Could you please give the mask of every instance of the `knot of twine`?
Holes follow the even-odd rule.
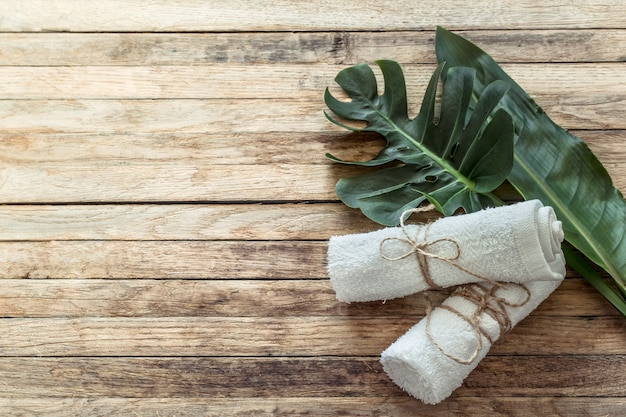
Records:
[[[429,289],[441,289],[442,287],[435,283],[430,273],[429,259],[435,259],[443,261],[463,272],[472,276],[482,281],[495,283],[496,281],[484,276],[475,273],[455,262],[461,255],[461,245],[455,240],[448,237],[439,238],[434,240],[428,240],[428,231],[430,227],[430,222],[419,226],[416,230],[415,237],[410,236],[404,220],[414,213],[419,213],[434,210],[433,204],[427,206],[405,210],[400,217],[400,229],[405,237],[388,237],[382,240],[379,245],[379,252],[382,258],[389,261],[397,261],[415,255],[421,274]],[[385,249],[385,245],[392,241],[396,241],[402,243],[408,247],[407,251],[397,256],[391,256],[386,253]],[[441,243],[447,243],[452,249],[450,255],[443,255],[433,252],[433,247]]]
[[[452,307],[444,304],[439,307],[451,312],[469,324],[475,333],[477,342],[477,346],[470,357],[466,359],[457,357],[446,351],[437,341],[432,334],[430,328],[432,308],[432,303],[427,295],[426,326],[426,333],[431,342],[446,356],[458,363],[466,365],[471,363],[476,359],[483,347],[483,335],[492,345],[495,340],[491,336],[481,325],[481,317],[483,313],[492,318],[499,326],[498,339],[512,328],[512,323],[505,307],[521,307],[530,301],[531,293],[525,285],[516,283],[508,283],[504,284],[485,276],[473,272],[455,262],[461,255],[461,246],[458,241],[448,237],[428,240],[429,222],[416,229],[415,237],[410,236],[404,222],[411,214],[434,210],[434,205],[406,210],[400,215],[400,226],[405,238],[393,237],[384,238],[380,243],[379,252],[383,258],[390,261],[396,261],[415,255],[421,274],[429,289],[442,289],[434,281],[430,273],[429,260],[434,259],[443,261],[459,270],[476,278],[483,283],[493,284],[489,287],[479,284],[468,285],[457,288],[452,295],[465,298],[477,306],[473,314],[468,317]],[[526,293],[526,298],[519,303],[511,302],[495,293],[500,289],[516,286],[520,288]],[[391,241],[400,242],[408,246],[408,250],[396,256],[388,256],[385,251],[385,245]],[[432,247],[440,243],[446,243],[452,248],[451,255],[443,255],[432,252]]]
[[[507,312],[506,307],[514,308],[523,306],[529,302],[531,295],[530,291],[524,284],[514,283],[502,283],[496,282],[490,288],[480,284],[474,284],[457,288],[452,295],[465,298],[478,307],[470,316],[465,315],[449,305],[441,305],[437,308],[447,310],[469,324],[476,336],[476,347],[469,358],[465,359],[454,356],[443,348],[433,336],[431,331],[432,303],[427,296],[426,325],[426,333],[428,338],[439,351],[449,358],[460,364],[467,365],[471,363],[476,359],[483,347],[483,336],[492,344],[512,328],[512,322]],[[495,294],[500,289],[505,289],[515,287],[521,288],[527,296],[520,302],[513,302]],[[481,322],[483,313],[490,317],[498,324],[499,332],[495,339],[481,326]]]

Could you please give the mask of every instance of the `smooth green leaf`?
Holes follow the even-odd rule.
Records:
[[[586,256],[609,273],[622,295],[622,313],[626,304],[624,300],[626,290],[626,204],[621,193],[614,186],[606,170],[584,142],[556,125],[521,87],[514,82],[484,51],[465,39],[439,27],[436,36],[436,50],[438,60],[452,66],[471,67],[476,70],[477,80],[474,84],[474,95],[479,95],[492,83],[498,80],[506,81],[511,88],[499,105],[513,117],[516,132],[513,168],[508,179],[525,199],[540,199],[544,204],[552,206],[563,223],[566,240]],[[615,294],[611,294],[612,302],[615,302]]]
[[[473,98],[476,75],[474,69],[457,67],[447,70],[444,63],[439,65],[430,80],[418,115],[413,119],[408,118],[406,85],[402,70],[395,61],[376,61],[383,74],[385,86],[383,94],[378,93],[376,78],[370,66],[362,64],[345,69],[338,74],[336,81],[351,98],[349,102],[337,100],[327,89],[324,96],[325,102],[331,111],[342,119],[366,122],[366,127],[359,130],[380,133],[386,140],[386,146],[370,161],[343,161],[331,155],[326,155],[336,162],[365,166],[382,166],[378,170],[355,177],[341,179],[336,186],[337,195],[349,206],[360,209],[369,218],[384,225],[397,225],[402,211],[416,206],[427,199],[434,202],[447,216],[462,208],[467,212],[500,204],[499,200],[491,194],[509,175],[513,162],[513,122],[507,112],[496,107],[509,88],[503,80],[491,83],[477,99]],[[440,115],[436,111],[438,83],[445,72],[446,77],[443,83]],[[357,130],[327,114],[329,121],[352,130]]]

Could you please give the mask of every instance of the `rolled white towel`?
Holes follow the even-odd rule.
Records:
[[[544,207],[538,199],[505,206],[482,210],[474,213],[442,218],[428,225],[406,225],[402,227],[385,228],[374,232],[331,237],[328,246],[328,273],[338,300],[347,302],[387,300],[431,289],[430,281],[441,288],[482,281],[525,282],[532,280],[560,280],[565,273],[565,264],[561,246],[563,235],[562,227],[551,207]],[[414,252],[414,242],[430,256],[422,256],[422,267],[417,260],[421,257]],[[422,273],[425,261],[428,272],[426,279]]]
[[[381,361],[385,371],[394,382],[411,395],[428,404],[435,404],[447,398],[463,381],[484,357],[490,349],[492,341],[497,340],[502,330],[500,323],[493,318],[498,317],[502,322],[503,316],[493,312],[503,307],[510,321],[508,327],[512,327],[525,317],[556,289],[561,281],[536,281],[523,284],[504,284],[505,288],[496,290],[495,296],[506,300],[510,304],[524,304],[518,307],[498,305],[492,297],[490,304],[495,310],[484,309],[478,316],[481,333],[470,323],[470,319],[479,307],[464,296],[463,292],[472,291],[478,294],[483,294],[493,288],[494,284],[472,284],[458,289],[438,307],[404,334],[381,354]]]

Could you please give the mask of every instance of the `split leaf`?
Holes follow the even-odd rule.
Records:
[[[475,69],[461,67],[447,68],[445,62],[439,65],[430,80],[417,117],[409,119],[405,80],[400,66],[395,61],[383,60],[376,62],[384,77],[384,93],[379,95],[375,76],[369,65],[361,64],[342,70],[335,80],[351,98],[348,102],[337,100],[327,89],[324,97],[326,105],[340,118],[368,123],[363,129],[353,128],[326,114],[331,122],[351,130],[377,132],[385,137],[387,144],[372,160],[360,162],[345,161],[328,154],[330,159],[341,163],[371,167],[385,165],[377,170],[354,177],[341,179],[336,186],[337,195],[350,207],[359,208],[366,216],[383,225],[397,225],[402,212],[428,200],[447,216],[460,209],[470,212],[502,203],[491,193],[509,176],[513,163],[513,143],[514,129],[512,119],[506,111],[496,108],[509,89],[506,82],[496,81],[486,86],[477,99],[473,99],[476,77]],[[437,114],[437,84],[444,75],[440,114]]]

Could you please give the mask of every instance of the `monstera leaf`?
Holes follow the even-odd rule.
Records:
[[[406,87],[402,70],[395,61],[376,61],[383,74],[385,84],[383,95],[378,94],[376,78],[370,66],[363,64],[348,68],[338,74],[336,81],[350,97],[351,101],[339,101],[326,89],[324,100],[330,110],[343,119],[367,122],[366,128],[358,129],[350,127],[327,114],[331,122],[349,129],[381,133],[387,141],[386,145],[374,159],[361,162],[350,162],[326,155],[336,162],[370,167],[386,165],[377,170],[354,177],[341,179],[336,186],[337,195],[350,207],[359,208],[366,216],[383,225],[397,225],[402,212],[428,199],[443,213],[451,216],[458,208],[469,212],[502,203],[490,193],[505,180],[512,169],[514,128],[511,118],[506,111],[496,108],[509,89],[506,82],[496,81],[484,87],[478,99],[473,99],[476,73],[473,68],[455,67],[447,70],[445,63],[439,65],[429,83],[417,117],[413,119],[408,118]],[[438,81],[445,74],[439,115],[436,110]]]
[[[508,179],[526,200],[536,198],[553,207],[563,224],[566,240],[592,261],[601,267],[613,278],[616,289],[609,285],[591,268],[571,250],[566,249],[568,264],[574,267],[626,317],[626,204],[621,193],[614,187],[607,171],[583,141],[556,125],[520,86],[515,83],[495,62],[490,56],[469,41],[442,28],[437,28],[436,49],[438,60],[452,66],[472,67],[476,70],[478,82],[474,83],[474,94],[479,95],[494,82],[505,81],[511,88],[500,104],[513,117],[516,133],[513,168]]]

